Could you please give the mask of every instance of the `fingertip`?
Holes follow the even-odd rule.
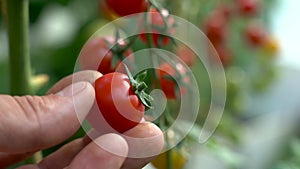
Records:
[[[83,149],[75,158],[70,165],[69,168],[75,169],[80,168],[99,168],[100,165],[102,167],[100,168],[112,169],[121,168],[125,160],[128,153],[128,145],[125,139],[122,137],[116,134],[106,134],[96,139]]]
[[[85,119],[92,107],[94,103],[95,99],[95,93],[94,88],[90,83],[86,82],[77,82],[80,83],[85,83],[85,88],[79,92],[76,92],[76,90],[73,86],[73,102],[75,111],[77,115],[79,121],[81,122]]]
[[[109,152],[115,155],[123,157],[127,157],[128,152],[129,150],[128,145],[125,139],[121,136],[117,134],[111,133],[108,134],[104,135],[94,140],[95,144],[96,144],[101,147],[100,148]]]
[[[66,87],[77,82],[83,81],[88,82],[92,84],[96,81],[95,80],[102,76],[102,75],[100,72],[91,70],[82,70],[84,71],[80,71],[66,77],[65,77],[59,81],[53,86],[48,90],[47,94],[56,93],[60,91]]]
[[[145,166],[147,164],[159,154],[160,154],[163,148],[164,144],[164,138],[163,133],[158,126],[150,122],[143,122],[134,128],[124,133],[124,137],[126,140],[129,146],[129,150],[128,157],[125,162],[123,166],[123,168],[130,169],[137,168],[141,168]]]
[[[128,156],[132,158],[146,158],[155,156],[159,154],[163,148],[164,144],[164,137],[162,132],[159,127],[154,124],[150,122],[143,122],[138,125],[130,130],[124,133],[124,137],[128,143],[130,148],[129,150],[129,154]]]

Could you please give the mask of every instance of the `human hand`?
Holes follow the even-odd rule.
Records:
[[[94,102],[95,96],[93,85],[91,85],[101,74],[95,71],[83,71],[74,74],[63,79],[51,88],[48,93],[54,93],[44,96],[30,96],[14,97],[7,95],[0,95],[0,168],[4,168],[10,165],[27,158],[37,151],[51,147],[60,143],[68,138],[77,131],[80,126],[80,121],[77,119],[84,119],[89,112]],[[137,152],[138,151],[142,152],[149,151],[159,153],[163,146],[163,135],[159,128],[153,124],[148,122],[143,122],[127,132],[123,136],[111,133],[96,136],[93,140],[86,136],[73,141],[65,145],[57,151],[45,158],[37,164],[28,165],[20,167],[19,169],[30,169],[45,168],[49,169],[70,168],[74,169],[87,168],[98,168],[113,169],[126,168],[131,169],[140,168],[147,164],[154,157],[136,158],[126,158],[131,151]],[[142,141],[143,147],[136,143],[131,143],[125,136],[143,138],[157,136],[154,142],[148,144]]]

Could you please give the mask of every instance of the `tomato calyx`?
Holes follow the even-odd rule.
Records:
[[[126,72],[132,87],[132,89],[134,92],[138,97],[142,103],[142,104],[148,108],[154,108],[151,105],[151,101],[152,103],[153,99],[150,95],[145,92],[145,90],[148,86],[147,85],[143,80],[146,78],[147,74],[147,72],[145,71],[137,75],[136,78],[133,77],[128,68],[125,64],[123,64],[125,68]]]

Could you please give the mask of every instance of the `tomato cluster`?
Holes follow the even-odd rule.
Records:
[[[205,23],[205,31],[208,38],[211,42],[214,47],[214,48],[218,54],[219,58],[221,62],[224,66],[228,65],[230,63],[231,59],[230,51],[226,45],[226,41],[228,38],[228,29],[227,31],[228,22],[230,21],[232,13],[229,7],[228,7],[223,6],[218,8],[209,15]],[[214,49],[210,49],[211,52],[214,52]]]
[[[95,81],[95,88],[97,105],[103,117],[112,128],[116,131],[122,133],[134,127],[142,120],[146,107],[150,107],[150,103],[151,97],[144,92],[146,86],[144,82],[140,82],[144,79],[138,76],[134,80],[128,68],[121,63],[126,63],[130,69],[134,69],[134,60],[132,46],[136,39],[138,38],[149,47],[161,47],[169,45],[171,41],[171,36],[175,31],[175,19],[170,15],[168,10],[160,7],[151,0],[125,0],[121,1],[109,0],[103,0],[99,3],[101,8],[106,13],[112,13],[107,18],[113,18],[119,16],[125,16],[148,11],[148,13],[139,19],[137,25],[139,29],[139,35],[126,39],[121,39],[118,32],[113,36],[102,36],[93,38],[88,41],[83,48],[80,55],[80,67],[83,69],[92,69],[100,72],[104,75]],[[186,87],[181,87],[177,84],[189,84],[189,78],[186,74],[186,70],[180,62],[173,64],[169,64],[168,60],[164,60],[162,64],[158,65],[159,67],[158,71],[149,77],[156,78],[160,84],[151,86],[160,86],[168,99],[176,99],[187,91]],[[180,57],[187,65],[192,66],[195,58],[194,54],[188,47],[180,48],[177,52]],[[191,57],[185,57],[186,53],[191,54]]]
[[[230,40],[231,36],[229,31],[233,23],[237,22],[244,23],[243,29],[241,29],[241,32],[234,32],[237,33],[241,33],[241,38],[248,46],[253,47],[258,47],[260,48],[268,45],[267,44],[271,38],[262,24],[256,21],[256,17],[260,14],[261,4],[259,0],[235,0],[236,2],[234,6],[229,6],[224,4],[217,7],[207,16],[205,22],[203,26],[206,34],[208,38],[212,44],[214,48],[212,51],[215,49],[219,56],[220,60],[224,66],[228,66],[233,60],[233,53],[228,44]],[[245,22],[246,19],[249,22]]]
[[[149,47],[167,48],[175,41],[172,37],[176,30],[176,25],[175,20],[168,10],[152,2],[155,0],[124,0],[120,1],[110,0],[100,0],[101,8],[106,12],[112,13],[110,18],[126,16],[143,12],[148,12],[138,19],[137,26],[139,33],[135,38],[124,40],[116,36],[97,37],[87,42],[82,51],[80,59],[89,61],[81,61],[83,69],[91,69],[96,70],[104,74],[101,78],[96,81],[95,85],[97,102],[100,110],[104,117],[113,128],[119,132],[123,132],[135,126],[142,119],[145,107],[149,106],[137,93],[139,89],[133,87],[134,82],[126,75],[127,71],[121,62],[125,61],[130,65],[134,65],[133,49],[131,49],[132,41],[138,39]],[[232,21],[236,19],[248,19],[259,14],[261,9],[261,5],[258,0],[234,0],[236,3],[232,6],[221,4],[208,14],[201,25],[212,45],[207,51],[218,54],[217,60],[221,62],[225,67],[231,64],[234,59],[232,50],[228,44],[231,37],[230,32]],[[195,53],[188,47],[181,45],[174,45],[176,54],[182,62],[178,62],[172,63],[165,59],[157,66],[159,67],[151,77],[156,78],[155,82],[159,84],[160,88],[168,99],[176,99],[185,94],[189,88],[185,86],[191,82],[186,69],[183,65],[191,66],[195,63],[196,57]],[[259,47],[263,46],[269,51],[276,49],[276,44],[269,39],[264,27],[260,24],[249,22],[241,32],[244,41],[249,45],[253,47]],[[117,102],[112,97],[114,91],[120,92]],[[120,83],[114,87],[112,80],[114,76]],[[130,112],[126,111],[129,105],[135,109]],[[116,105],[122,105],[121,108],[117,108]],[[211,62],[216,62],[214,57]],[[151,78],[150,82],[155,81]],[[137,117],[132,119],[133,116]],[[120,111],[121,109],[125,112]]]

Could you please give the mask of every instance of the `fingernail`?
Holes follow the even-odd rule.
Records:
[[[60,96],[68,97],[69,96],[73,96],[79,93],[85,89],[87,85],[88,82],[78,82],[76,83],[75,83],[71,85],[68,86],[62,90],[57,93],[56,94]]]

